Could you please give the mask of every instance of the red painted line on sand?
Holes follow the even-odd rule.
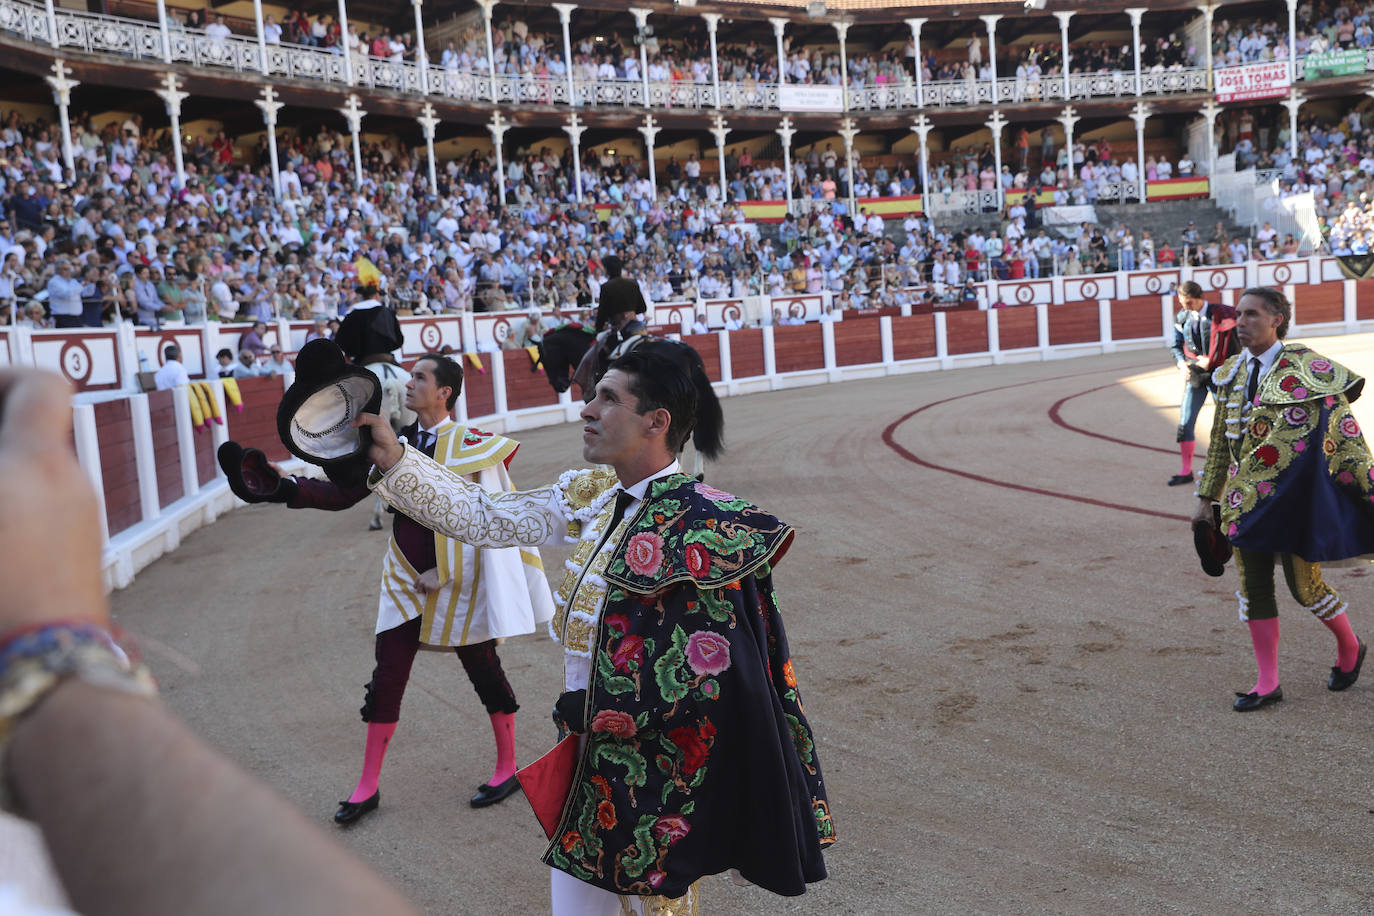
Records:
[[[1063,419],[1060,408],[1070,400],[1122,384],[1118,381],[1105,385],[1099,386],[1064,397],[1051,406],[1048,411],[1049,418],[1057,425],[1069,431],[1121,445],[1173,455],[1178,454],[1178,450],[1148,445],[1114,437],[1076,426]],[[1199,461],[1206,458],[1205,452],[1198,452],[1195,456]]]
[[[988,388],[953,396],[921,406],[900,417],[887,426],[882,433],[882,441],[903,458],[919,466],[993,486],[1125,512],[1184,522],[1189,520],[1187,516],[1118,504],[1083,496],[1055,491],[988,477],[926,460],[896,442],[895,431],[908,420],[929,409],[966,398],[1014,388],[1024,387],[1025,382]],[[1103,369],[1037,380],[1042,383],[1101,373]]]

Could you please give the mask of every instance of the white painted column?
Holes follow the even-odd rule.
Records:
[[[170,119],[175,168],[177,176],[178,188],[184,188],[186,182],[180,125],[181,104],[189,94],[179,90],[179,81],[175,74],[167,73],[162,79],[163,88],[154,90],[165,105]]]
[[[839,133],[844,143],[846,154],[846,166],[849,206],[849,212],[852,218],[857,217],[857,210],[856,197],[854,189],[854,139],[860,131],[856,126],[854,119],[846,116],[841,122]]]
[[[490,122],[486,125],[492,137],[497,163],[498,191],[500,199],[498,204],[503,207],[506,202],[506,194],[503,143],[505,133],[511,125],[502,116],[499,110],[493,112]]]
[[[493,40],[492,35],[492,11],[498,0],[475,0],[482,10],[484,23],[489,82],[489,98],[494,104],[497,99]]]
[[[1070,11],[1057,11],[1053,13],[1059,21],[1061,40],[1061,54],[1062,64],[1061,71],[1063,86],[1063,95],[1066,105],[1070,98],[1070,57],[1069,34],[1069,23],[1074,13]]]
[[[648,168],[652,194],[655,201],[658,197],[656,178],[655,147],[655,136],[661,129],[651,114],[646,114],[643,125],[637,128],[645,140]]]
[[[130,394],[127,399],[129,405],[142,519],[145,524],[157,519],[161,513],[156,472],[157,464],[152,432],[148,394]]]
[[[1290,154],[1295,164],[1299,163],[1298,136],[1298,115],[1299,109],[1306,99],[1303,95],[1296,91],[1296,88],[1291,88],[1289,96],[1280,102],[1283,106],[1288,109],[1290,130]]]
[[[344,60],[344,70],[346,82],[351,86],[356,84],[356,76],[353,65],[352,55],[347,42],[349,27],[346,5],[346,0],[338,0],[338,20],[340,28],[340,38],[341,50]]]
[[[643,103],[645,107],[649,107],[649,87],[647,67],[647,56],[646,41],[649,36],[647,20],[652,11],[651,9],[630,7],[629,11],[635,19],[637,32],[639,50],[641,81],[643,89]]]
[[[991,96],[991,102],[995,105],[999,103],[997,86],[996,39],[996,23],[1003,17],[999,14],[985,14],[978,17],[984,21],[987,30],[989,45],[989,55],[988,59],[992,91]]]
[[[717,40],[717,27],[722,14],[714,13],[700,13],[706,24],[709,39],[711,66],[711,73],[715,108],[720,110],[721,104]]]
[[[575,199],[580,203],[583,199],[581,184],[580,149],[580,138],[586,128],[580,121],[578,116],[575,112],[570,114],[568,124],[562,125],[562,129],[569,135],[572,152],[575,188]]]
[[[895,351],[892,324],[892,316],[884,315],[879,317],[880,343],[881,362],[886,366],[891,367],[895,362]],[[834,323],[826,323],[832,326]]]
[[[261,0],[253,0],[253,4],[256,38],[258,50],[259,68],[261,73],[268,75],[269,69],[264,30],[264,24]]]
[[[1215,132],[1216,120],[1222,109],[1210,98],[1199,110],[1207,122],[1207,152],[1209,185],[1214,193],[1215,191],[1214,181],[1216,161],[1216,151]]]
[[[783,149],[785,178],[785,197],[787,205],[787,211],[791,213],[793,200],[793,179],[790,150],[792,137],[797,133],[793,126],[793,122],[790,117],[784,116],[775,131],[779,135]]]
[[[1139,202],[1144,203],[1147,199],[1147,180],[1145,171],[1144,144],[1144,137],[1145,123],[1151,113],[1152,107],[1142,102],[1137,102],[1131,111],[1131,117],[1135,124],[1136,134],[1138,183],[1137,196]]]
[[[1206,39],[1205,40],[1205,66],[1207,74],[1207,87],[1210,92],[1214,89],[1213,35],[1212,34],[1216,4],[1209,3],[1198,6],[1203,14]]]
[[[721,192],[721,199],[723,204],[728,198],[728,185],[726,177],[725,160],[725,138],[731,131],[725,120],[719,113],[713,117],[710,132],[715,140],[718,155],[719,181]]]
[[[916,103],[918,108],[924,108],[923,87],[923,63],[920,44],[923,25],[929,20],[925,18],[909,18],[904,20],[911,30],[915,51],[914,75],[916,95]]]
[[[71,90],[81,83],[67,77],[71,71],[62,60],[57,60],[52,65],[53,75],[44,77],[51,88],[58,111],[61,136],[61,150],[65,169],[74,174],[74,154],[72,145],[69,113]]]
[[[437,195],[438,191],[437,180],[437,167],[435,153],[435,140],[437,125],[440,119],[436,115],[432,103],[426,102],[417,120],[421,127],[426,142],[427,168],[431,192]]]
[[[189,398],[190,388],[184,385],[172,388],[174,414],[177,436],[178,453],[180,461],[183,496],[192,496],[200,490],[195,448],[195,434],[192,423]],[[207,418],[205,422],[213,426]]]
[[[577,101],[573,73],[573,58],[571,52],[570,29],[570,17],[573,10],[578,9],[576,4],[559,2],[551,4],[558,12],[562,32],[569,105],[576,105]]]
[[[59,47],[60,43],[57,30],[57,22],[55,10],[54,0],[45,0],[44,5],[45,15],[49,36],[49,44],[55,49]]]
[[[778,64],[778,84],[780,89],[787,82],[786,65],[784,50],[784,31],[788,20],[777,17],[770,17],[769,21],[774,29],[776,42],[776,52]]]
[[[994,110],[993,114],[985,124],[992,132],[995,161],[997,199],[1000,208],[1004,193],[1001,177],[1002,167],[1002,144],[1001,140],[1004,127],[1008,123],[999,110]]]
[[[919,156],[921,185],[923,200],[923,211],[925,198],[930,194],[929,179],[928,137],[934,123],[922,113],[914,121],[913,125],[910,129],[918,134],[919,142]]]
[[[262,113],[268,142],[273,193],[277,200],[281,200],[280,174],[276,130],[278,113],[285,104],[277,100],[277,94],[271,86],[263,86],[260,98],[253,101]]]
[[[849,111],[851,107],[849,97],[849,77],[847,65],[847,33],[850,23],[845,20],[837,20],[832,23],[838,36],[840,53],[842,100],[842,107],[843,111]]]
[[[164,63],[171,63],[171,49],[169,28],[165,0],[157,0],[157,11],[161,45],[162,56]]]
[[[78,461],[97,493],[103,495],[103,475],[99,447],[99,435],[92,404],[74,404],[72,408],[74,427],[74,437]],[[102,546],[107,546],[109,541],[108,524],[104,498],[97,499]]]
[[[1066,105],[1057,118],[1065,133],[1065,145],[1068,152],[1068,164],[1071,180],[1074,176],[1073,157],[1074,135],[1074,127],[1080,119],[1072,105]]]
[[[429,91],[429,57],[425,41],[422,20],[422,6],[423,0],[412,0],[414,16],[416,40],[417,64],[420,71],[420,82],[421,92],[427,95]]]
[[[362,187],[363,177],[360,144],[360,132],[362,119],[366,116],[367,112],[361,108],[360,101],[356,94],[351,94],[347,97],[345,106],[339,110],[345,118],[348,124],[351,137],[355,182],[357,186]]]
[[[1289,52],[1288,56],[1290,85],[1295,85],[1297,80],[1296,35],[1296,16],[1297,0],[1286,0],[1288,15],[1288,36]],[[1209,24],[1209,42],[1210,40],[1210,22]]]
[[[1140,28],[1142,16],[1146,10],[1142,8],[1130,8],[1125,10],[1131,20],[1133,40],[1134,82],[1134,92],[1138,97],[1142,92],[1141,78],[1141,41]]]

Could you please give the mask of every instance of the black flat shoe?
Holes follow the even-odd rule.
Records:
[[[1236,693],[1237,699],[1233,705],[1234,711],[1243,712],[1256,710],[1268,705],[1278,703],[1284,699],[1281,685],[1269,693],[1261,695],[1256,692],[1244,693]]]
[[[1168,482],[1168,486],[1178,486],[1194,482],[1194,475],[1190,473],[1185,475],[1181,474],[1172,476]]]
[[[477,792],[470,800],[470,805],[475,808],[481,808],[498,803],[521,789],[517,779],[514,775],[497,785],[484,784],[480,786]]]
[[[356,822],[368,813],[378,808],[379,804],[380,794],[379,790],[370,797],[361,802],[342,801],[339,808],[334,815],[333,820],[338,826],[348,826]]]
[[[1327,687],[1331,691],[1342,691],[1353,685],[1358,679],[1365,656],[1367,648],[1366,644],[1360,639],[1357,660],[1352,670],[1344,673],[1337,665],[1332,667]]]

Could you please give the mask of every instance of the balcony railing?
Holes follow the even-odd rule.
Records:
[[[144,61],[161,62],[318,82],[343,87],[351,84],[343,55],[337,51],[289,44],[266,44],[264,54],[255,37],[212,38],[201,31],[174,26],[168,30],[166,51],[157,23],[57,8],[50,22],[45,6],[33,0],[0,0],[0,30],[38,45]],[[452,69],[429,63],[427,74],[419,64],[355,55],[352,61],[353,84],[415,95],[475,102],[703,110],[715,108],[717,91],[711,83],[681,82],[644,83],[634,80],[573,78],[571,85],[565,76],[527,77]],[[1066,100],[1063,76],[1046,76],[1034,81],[1012,78],[989,80],[950,80],[925,83],[919,97],[912,81],[848,88],[848,109],[862,111],[1125,98],[1136,94],[1133,71],[1069,75]],[[1141,95],[1146,96],[1207,92],[1209,74],[1205,68],[1141,73]],[[727,110],[779,110],[779,94],[777,84],[720,83],[719,106]],[[1374,71],[1373,49],[1366,56],[1366,71]]]

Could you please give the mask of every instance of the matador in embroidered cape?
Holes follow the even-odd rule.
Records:
[[[576,545],[560,589],[551,633],[565,647],[565,692],[557,707],[572,731],[586,731],[573,784],[543,860],[555,871],[553,912],[560,913],[559,873],[613,895],[678,899],[701,877],[736,868],[744,878],[778,894],[795,895],[826,875],[821,849],[836,838],[811,728],[804,713],[771,574],[792,541],[793,529],[748,502],[680,473],[672,452],[663,451],[663,466],[644,476],[598,469],[567,472],[552,486],[520,492],[491,494],[441,470],[412,448],[390,447],[376,425],[374,454],[389,454],[370,480],[376,492],[399,510],[448,536],[478,546],[533,546],[565,540]],[[662,348],[691,349],[669,341],[652,341],[615,362],[585,410],[584,455],[610,457],[618,425],[651,427],[659,398],[639,387],[630,373],[658,371]]]
[[[1333,691],[1345,690],[1357,680],[1366,648],[1352,631],[1341,596],[1323,580],[1320,564],[1374,553],[1374,462],[1349,404],[1361,395],[1364,379],[1305,346],[1284,341],[1292,306],[1279,290],[1259,287],[1246,290],[1237,306],[1237,332],[1244,349],[1212,373],[1218,402],[1206,462],[1196,495],[1201,499],[1194,520],[1210,515],[1212,502],[1220,502],[1221,529],[1234,546],[1240,580],[1240,615],[1250,630],[1260,675],[1253,690],[1238,694],[1233,708],[1244,712],[1283,700],[1277,673],[1278,615],[1274,583],[1275,561],[1281,565],[1290,591],[1299,604],[1323,622],[1338,639],[1338,655],[1326,685]]]

